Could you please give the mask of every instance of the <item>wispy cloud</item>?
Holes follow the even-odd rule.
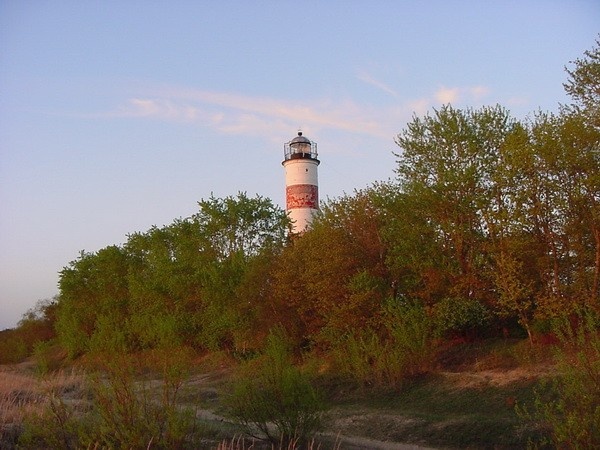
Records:
[[[376,79],[368,73],[364,71],[360,71],[357,75],[358,79],[372,86],[393,96],[394,97],[398,97],[397,92],[388,85],[381,81]]]
[[[386,123],[382,118],[386,112],[360,105],[350,100],[335,102],[328,100],[316,100],[306,103],[263,97],[256,97],[232,93],[189,89],[168,88],[154,91],[151,96],[132,98],[109,115],[116,117],[129,117],[148,118],[160,120],[198,123],[215,128],[224,133],[260,135],[268,131],[272,133],[274,127],[288,130],[301,126],[307,129],[321,129],[326,128],[381,137],[391,136]]]
[[[444,104],[451,104],[468,102],[468,103],[481,101],[489,94],[490,89],[484,86],[478,85],[477,86],[459,87],[450,87],[442,86],[435,92],[434,97],[437,102]]]
[[[281,135],[299,127],[310,133],[329,130],[374,137],[389,140],[401,130],[414,114],[422,115],[440,103],[454,103],[466,101],[480,101],[490,90],[482,86],[468,87],[442,87],[427,97],[399,101],[392,106],[369,105],[348,99],[337,101],[329,99],[313,99],[301,101],[246,95],[236,93],[172,87],[148,89],[149,95],[139,95],[128,100],[108,115],[115,117],[128,117],[196,124],[212,128],[222,133],[255,136],[266,136]],[[381,84],[380,89],[395,95],[394,91]]]

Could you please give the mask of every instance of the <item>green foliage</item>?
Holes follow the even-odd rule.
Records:
[[[573,69],[567,69],[567,73],[569,77],[568,81],[564,85],[566,93],[571,96],[575,103],[568,110],[586,116],[592,126],[600,127],[600,39],[596,39],[596,46],[591,49],[584,52],[584,57],[571,62],[575,65]]]
[[[383,322],[388,331],[390,339],[388,356],[392,357],[396,367],[401,370],[399,372],[390,374],[389,378],[398,377],[403,378],[417,375],[428,372],[431,368],[437,349],[435,324],[421,302],[415,301],[406,301],[402,302],[393,302],[385,308]]]
[[[56,326],[59,339],[68,351],[70,356],[74,357],[88,350],[91,338],[95,331],[97,325],[110,322],[113,330],[122,330],[125,325],[129,295],[127,273],[128,275],[128,256],[124,249],[117,246],[110,246],[94,254],[81,252],[80,257],[61,271],[59,282],[60,293],[57,314],[57,322]],[[105,326],[103,332],[107,331]]]
[[[280,246],[285,240],[290,221],[284,211],[274,205],[271,200],[258,195],[253,198],[248,197],[246,193],[241,192],[235,197],[230,196],[220,199],[212,196],[207,200],[199,201],[200,211],[194,216],[194,220],[200,224],[202,235],[207,236],[211,247],[219,259],[226,259],[238,254],[248,257],[259,254],[263,249],[272,246]]]
[[[281,330],[275,330],[268,337],[264,355],[257,361],[249,361],[242,369],[242,376],[234,383],[233,392],[228,401],[229,414],[244,427],[245,432],[251,436],[271,441],[273,445],[279,445],[283,448],[305,441],[316,432],[319,427],[324,406],[321,397],[312,384],[310,376],[293,365],[291,350],[285,336]]]
[[[34,344],[33,356],[36,366],[36,371],[38,375],[44,376],[54,369],[58,368],[57,359],[54,354],[55,344],[51,341],[41,341]]]
[[[247,273],[252,271],[254,261],[276,253],[285,242],[289,221],[285,212],[260,195],[250,199],[244,192],[235,197],[215,198],[199,202],[200,211],[190,218],[177,220],[162,228],[152,227],[147,233],[131,233],[125,246],[110,246],[95,253],[81,252],[80,257],[62,270],[59,283],[60,293],[56,327],[60,341],[72,358],[90,351],[127,351],[170,346],[186,343],[209,349],[233,348],[239,340],[242,345],[256,315],[247,315],[248,288],[240,289],[241,284],[249,286]],[[261,300],[262,293],[254,292],[255,300]]]
[[[505,253],[501,252],[496,261],[496,269],[493,276],[498,292],[498,297],[495,305],[496,311],[500,317],[511,317],[516,316],[519,324],[526,330],[531,343],[533,340],[531,325],[535,305],[533,295],[533,284],[524,274],[524,263],[516,258]]]
[[[408,302],[400,303],[393,301],[384,308],[382,319],[383,332],[379,333],[369,327],[347,333],[341,337],[331,350],[337,372],[344,377],[367,386],[371,385],[399,387],[407,379],[427,372],[431,369],[436,353],[435,326],[424,308],[419,302]]]
[[[486,326],[490,324],[491,315],[489,311],[483,304],[476,300],[463,298],[447,298],[436,304],[434,308],[435,319],[439,332],[445,335],[457,335],[469,337],[474,335],[484,330]]]
[[[92,438],[107,447],[140,448],[148,446],[150,442],[161,449],[181,446],[193,424],[191,411],[179,411],[176,402],[178,392],[184,380],[185,371],[178,370],[176,358],[165,351],[162,356],[165,360],[162,368],[163,382],[161,392],[157,394],[150,389],[150,385],[138,381],[140,374],[136,366],[126,359],[112,357],[102,374],[91,378],[91,388],[94,401],[97,425],[97,435]]]
[[[347,333],[338,338],[338,341],[334,343],[330,351],[334,364],[335,372],[345,379],[367,386],[378,384],[384,381],[382,374],[377,370],[383,367],[384,354],[387,349],[382,345],[382,341],[378,334],[371,328],[368,327],[363,329]]]
[[[539,424],[540,428],[545,431],[545,436],[539,444],[543,445],[550,444],[557,448],[580,449],[600,448],[600,320],[596,312],[589,310],[578,315],[576,323],[567,319],[558,322],[555,329],[560,341],[557,354],[558,366],[558,376],[545,381],[537,391],[537,398],[532,412],[523,407],[518,412],[522,418]]]
[[[487,281],[484,277],[487,261],[480,256],[485,254],[485,237],[489,227],[485,219],[489,211],[494,211],[497,194],[495,188],[494,177],[500,164],[500,153],[516,124],[507,111],[499,106],[462,110],[447,105],[422,118],[415,117],[397,137],[396,142],[402,149],[401,153],[396,154],[398,163],[397,171],[400,188],[406,197],[403,201],[410,209],[411,221],[401,228],[419,227],[402,236],[394,233],[395,238],[401,240],[407,239],[428,240],[422,248],[402,241],[404,248],[412,248],[413,253],[407,257],[417,260],[420,270],[420,284],[425,286],[444,281],[437,286],[432,286],[427,289],[447,290],[439,295],[483,298],[488,291]]]

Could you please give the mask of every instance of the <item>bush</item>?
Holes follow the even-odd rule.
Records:
[[[46,406],[41,412],[28,415],[24,422],[24,429],[22,434],[19,438],[17,448],[24,449],[36,449],[40,448],[62,450],[74,449],[79,448],[80,437],[89,433],[92,424],[81,416],[74,407],[64,402],[59,393],[53,390],[46,393],[45,400]]]
[[[436,324],[439,331],[442,335],[456,335],[467,338],[472,338],[484,329],[489,323],[491,316],[490,312],[483,304],[476,300],[459,298],[446,298],[435,305],[434,310]]]
[[[431,318],[422,304],[418,302],[407,301],[402,303],[393,303],[386,308],[384,316],[384,323],[390,335],[389,350],[385,352],[389,360],[386,366],[388,370],[392,370],[388,377],[391,382],[397,384],[405,378],[428,372],[434,360],[437,349],[437,345],[435,337],[436,330]]]
[[[286,448],[308,440],[320,426],[322,412],[324,408],[322,398],[311,382],[311,377],[292,364],[292,357],[283,332],[277,330],[269,335],[264,355],[256,360],[245,363],[242,367],[242,375],[234,382],[233,392],[227,401],[229,413],[244,429],[247,434],[255,438],[269,440],[273,444]]]
[[[21,362],[29,355],[29,350],[26,343],[20,335],[17,330],[11,329],[0,331],[0,364],[9,364]]]
[[[556,324],[554,328],[560,342],[557,352],[558,376],[544,381],[536,391],[536,402],[531,412],[524,408],[517,411],[522,418],[536,424],[545,434],[538,444],[568,449],[583,449],[600,448],[600,319],[596,313],[589,311],[579,314],[574,325],[571,320],[565,319]]]
[[[365,385],[380,385],[398,387],[408,378],[429,371],[436,352],[435,328],[425,308],[418,302],[407,301],[401,303],[393,302],[384,307],[382,318],[383,329],[380,334],[370,328],[356,330],[341,337],[331,351],[339,373]]]
[[[381,339],[373,329],[369,328],[354,330],[340,337],[331,350],[334,362],[336,373],[352,381],[365,385],[381,384],[381,374],[376,371],[375,362],[383,361],[385,349]],[[379,363],[377,367],[381,368],[383,364]]]

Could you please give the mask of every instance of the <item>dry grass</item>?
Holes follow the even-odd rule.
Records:
[[[16,369],[9,366],[0,366],[0,442],[3,433],[8,429],[20,425],[25,417],[32,414],[41,414],[48,405],[50,394],[54,394],[72,400],[83,397],[83,375],[75,370],[56,372],[41,378],[22,370]]]
[[[246,439],[242,436],[239,436],[224,440],[217,445],[216,450],[293,450],[297,450],[303,448],[307,450],[321,450],[321,444],[313,439],[309,443],[302,444],[298,441],[292,441],[287,446],[282,444],[277,445],[273,444],[268,444],[263,441],[258,441],[254,439]],[[339,450],[341,444],[337,438],[332,448],[335,450]]]

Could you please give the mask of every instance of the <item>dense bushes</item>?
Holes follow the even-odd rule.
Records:
[[[54,327],[56,319],[57,299],[49,299],[39,300],[36,305],[25,313],[19,323],[17,328],[0,331],[0,364],[14,363],[19,362],[33,353],[37,345],[52,340],[56,335]]]
[[[419,301],[442,335],[470,337],[500,330],[500,320],[521,325],[532,341],[538,322],[570,313],[583,303],[600,309],[600,161],[598,150],[600,132],[591,113],[598,98],[586,94],[596,81],[598,49],[592,50],[570,72],[568,87],[576,103],[557,114],[539,113],[521,122],[500,106],[461,110],[448,105],[409,122],[397,136],[396,179],[324,202],[310,229],[300,237],[289,237],[290,218],[270,200],[241,193],[230,197],[201,200],[198,213],[163,227],[131,234],[123,246],[110,246],[93,253],[84,252],[60,272],[60,293],[54,309],[59,340],[72,358],[92,350],[135,351],[182,344],[203,350],[243,351],[260,349],[268,329],[281,325],[296,347],[334,349],[344,342],[366,353],[369,346],[384,345],[411,323],[398,320],[399,325],[389,326],[387,299]],[[29,353],[34,343],[11,338],[17,356],[23,343]],[[27,321],[20,325],[21,334],[30,326]]]
[[[453,298],[448,298],[442,300],[435,305],[435,318],[439,332],[443,335],[448,336],[457,335],[463,337],[473,338],[481,334],[489,326],[491,319],[491,313],[483,304],[476,300]]]

